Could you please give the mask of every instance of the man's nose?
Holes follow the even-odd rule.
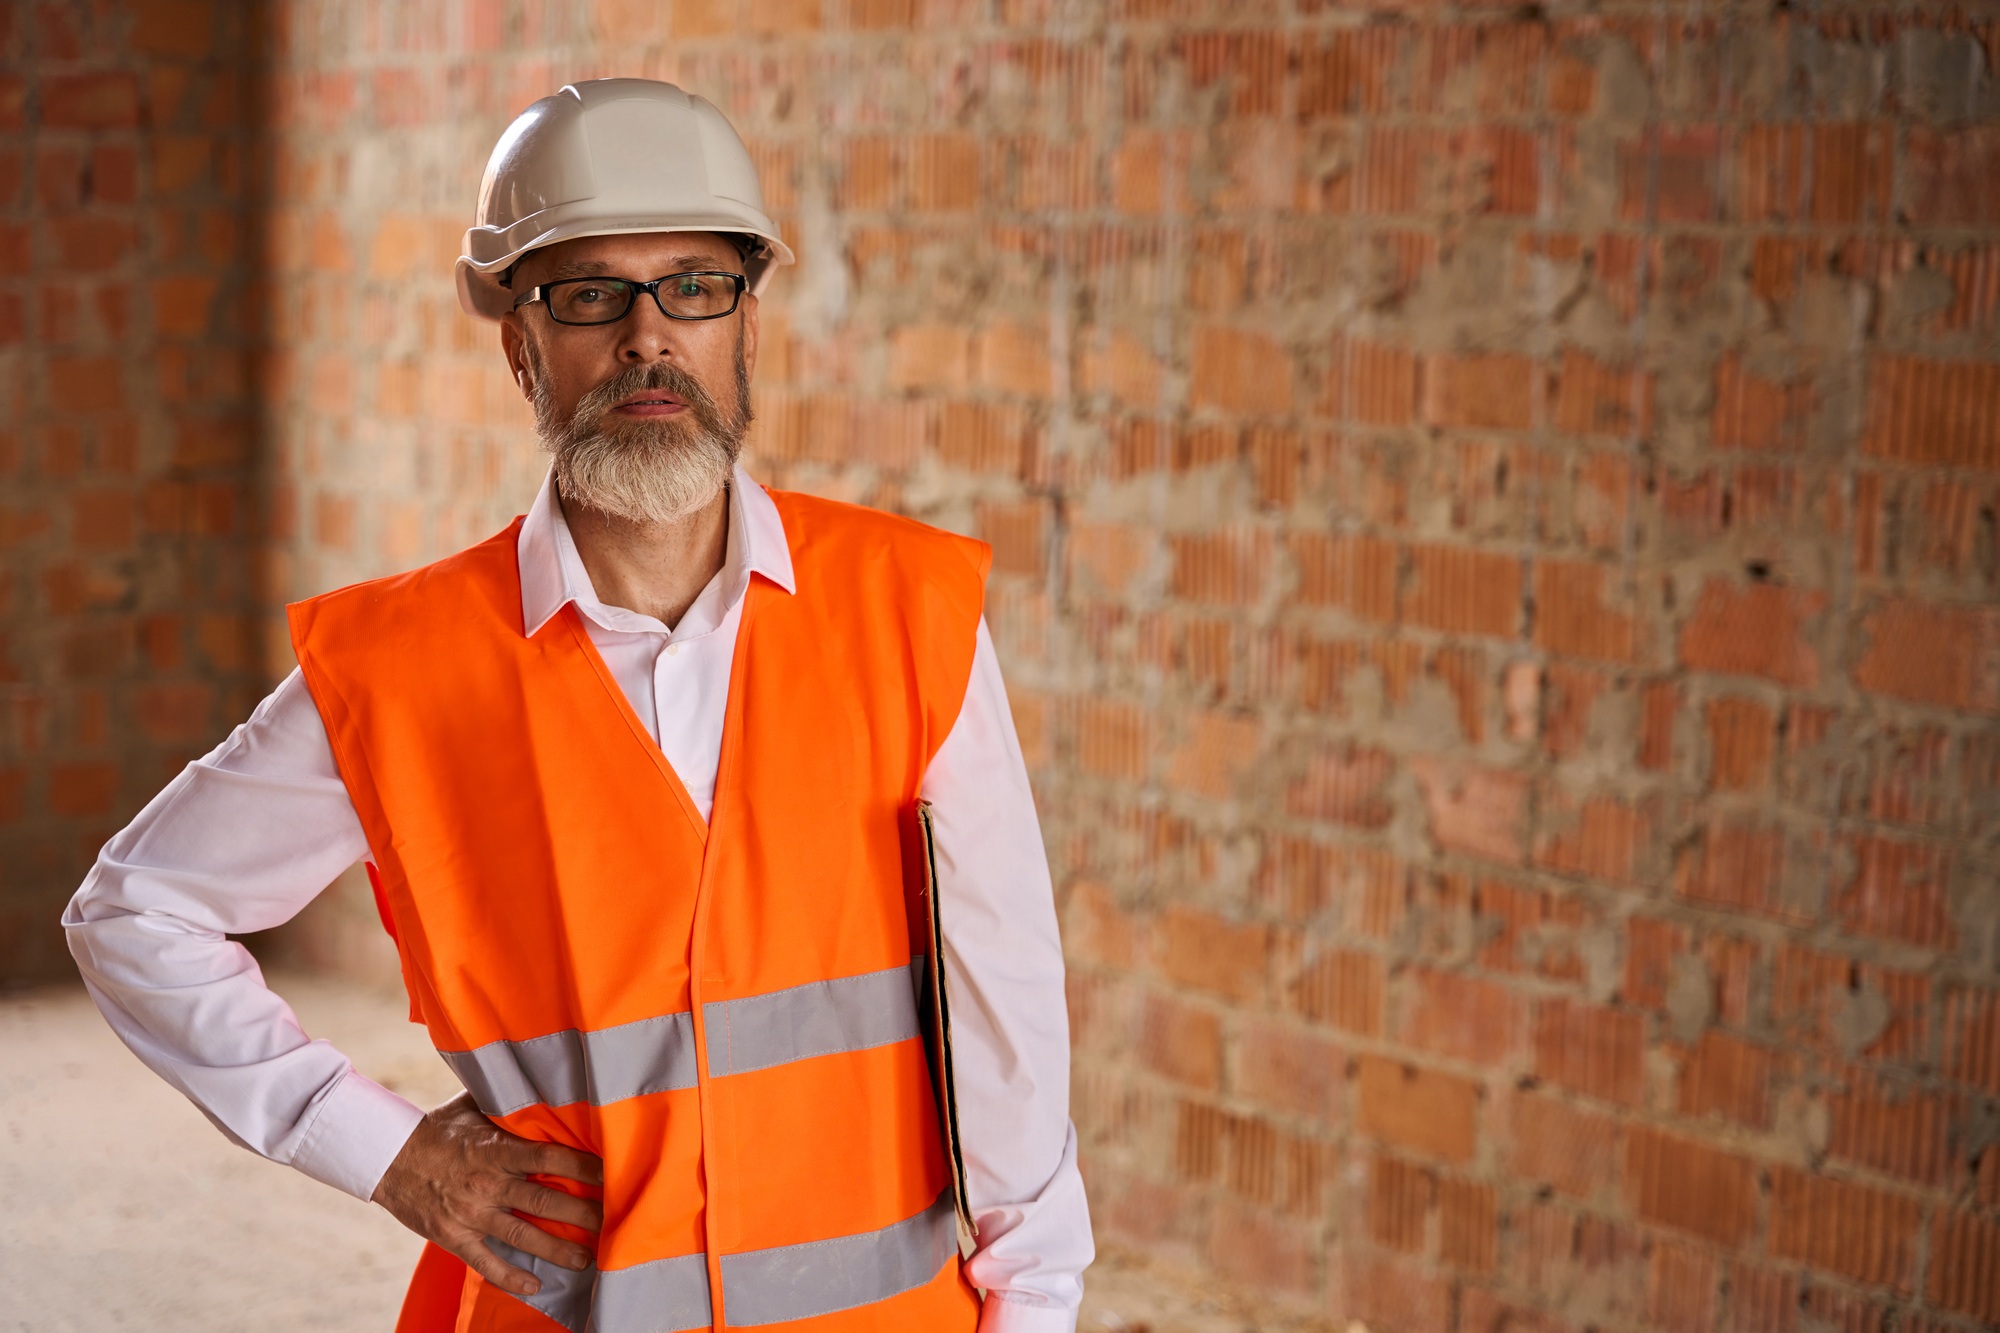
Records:
[[[680,332],[676,323],[664,314],[655,296],[649,292],[635,293],[633,306],[619,325],[619,359],[631,363],[641,363],[657,359],[673,359],[677,352],[677,342]]]

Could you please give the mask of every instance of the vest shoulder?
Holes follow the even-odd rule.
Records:
[[[926,582],[967,578],[982,587],[992,559],[988,544],[891,512],[800,493],[770,490],[770,496],[779,509],[795,559],[822,559],[839,565],[879,562],[884,555]]]
[[[419,604],[433,611],[455,606],[465,609],[503,605],[511,596],[514,620],[520,619],[517,544],[519,518],[505,529],[478,544],[418,568],[349,585],[291,604],[287,609],[296,640],[311,634],[316,627],[370,621],[410,626],[416,618],[398,614]]]

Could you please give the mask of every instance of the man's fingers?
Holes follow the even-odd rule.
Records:
[[[557,1222],[567,1223],[594,1232],[602,1230],[603,1208],[599,1201],[571,1195],[556,1189],[529,1181],[512,1181],[502,1196],[502,1205],[515,1211]]]
[[[487,1226],[488,1235],[516,1249],[578,1272],[588,1268],[593,1258],[591,1252],[578,1244],[560,1238],[524,1219],[509,1213],[494,1214]]]
[[[454,1243],[442,1243],[446,1249],[457,1256],[489,1283],[517,1296],[532,1296],[539,1292],[541,1283],[533,1274],[503,1261],[478,1236]]]
[[[602,1186],[604,1177],[601,1159],[591,1154],[559,1144],[515,1139],[520,1150],[515,1159],[515,1169],[521,1174],[537,1174],[561,1177],[589,1185]]]

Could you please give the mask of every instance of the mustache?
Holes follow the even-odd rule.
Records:
[[[714,429],[725,426],[720,410],[704,385],[690,372],[670,362],[654,361],[629,367],[592,388],[580,398],[572,416],[572,429],[585,423],[595,424],[626,399],[637,393],[664,390],[687,402],[691,415],[705,428]]]

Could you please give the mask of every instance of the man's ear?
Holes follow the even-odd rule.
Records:
[[[745,293],[741,303],[741,317],[743,321],[743,351],[744,371],[746,378],[754,378],[760,334],[759,299],[756,295]]]
[[[534,389],[534,379],[525,344],[526,336],[517,318],[510,315],[500,320],[500,335],[502,347],[514,379],[526,399],[532,400]]]

